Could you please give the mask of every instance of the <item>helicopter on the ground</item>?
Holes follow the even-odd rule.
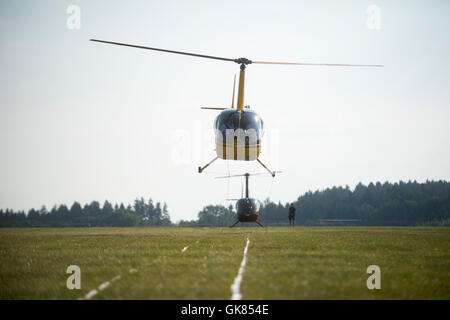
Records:
[[[236,214],[237,220],[230,228],[234,227],[237,223],[242,222],[256,222],[259,226],[264,227],[259,221],[259,212],[261,205],[260,201],[255,198],[249,197],[249,177],[257,175],[264,175],[267,173],[257,173],[253,174],[245,173],[245,174],[216,177],[218,179],[222,178],[241,177],[245,177],[245,198],[242,191],[240,199],[226,199],[232,201],[236,201]],[[282,171],[277,171],[274,173],[279,173]]]
[[[310,66],[350,66],[373,67],[382,67],[382,65],[329,64],[315,63],[279,62],[257,61],[253,61],[246,58],[239,58],[235,59],[198,54],[170,50],[136,45],[107,41],[94,39],[90,39],[90,41],[116,45],[157,51],[191,56],[233,62],[240,65],[240,70],[237,101],[237,109],[234,108],[234,87],[233,90],[233,98],[231,108],[213,107],[202,107],[202,109],[218,110],[222,112],[216,118],[214,122],[216,151],[216,157],[202,167],[198,167],[198,172],[201,173],[211,164],[219,158],[226,160],[258,161],[272,176],[275,176],[275,171],[270,170],[267,166],[260,161],[259,157],[261,150],[261,140],[263,133],[263,120],[257,113],[249,109],[249,107],[244,105],[245,71],[247,65],[252,64],[268,64],[287,65]]]

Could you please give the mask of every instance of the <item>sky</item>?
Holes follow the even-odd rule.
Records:
[[[450,180],[450,44],[448,40],[450,1],[220,1],[5,1],[0,6],[0,207],[21,210],[79,202],[83,204],[94,200],[130,204],[139,196],[167,203],[172,221],[195,219],[199,211],[208,204],[231,204],[225,199],[240,197],[242,179],[214,179],[219,175],[265,172],[256,162],[218,160],[201,174],[196,170],[215,156],[212,124],[217,111],[201,110],[201,106],[230,107],[233,79],[239,70],[238,64],[89,42],[91,38],[233,58],[245,57],[254,60],[330,63],[383,64],[385,68],[361,68],[251,65],[247,67],[245,102],[264,119],[265,128],[260,159],[271,169],[283,171],[276,177],[255,177],[250,179],[250,195],[262,200],[266,198],[284,203],[296,200],[303,193],[335,186],[354,187],[357,183],[440,180]]]

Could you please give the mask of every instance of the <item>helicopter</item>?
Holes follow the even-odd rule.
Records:
[[[366,67],[383,67],[383,65],[338,64],[310,63],[288,62],[258,61],[253,61],[243,57],[234,59],[179,51],[137,45],[94,39],[89,39],[91,41],[108,44],[156,51],[197,57],[237,63],[240,67],[237,101],[236,109],[234,106],[234,101],[236,78],[234,80],[233,93],[231,108],[217,107],[201,107],[201,109],[221,111],[214,121],[216,152],[215,158],[208,162],[206,165],[198,167],[198,172],[201,173],[217,159],[251,161],[255,160],[274,177],[276,172],[269,169],[259,158],[261,150],[261,139],[263,135],[264,125],[262,118],[248,106],[244,106],[245,76],[245,70],[248,65],[253,64],[276,65],[317,66],[333,66],[338,67],[343,66]]]
[[[249,198],[249,177],[257,175],[264,175],[268,173],[256,173],[252,174],[246,173],[245,174],[231,175],[216,177],[216,179],[228,178],[235,177],[245,177],[245,198],[242,190],[240,199],[226,199],[229,201],[236,201],[236,211],[237,221],[229,227],[231,228],[240,222],[256,222],[259,226],[264,227],[264,225],[259,222],[259,212],[261,205],[260,201],[254,198]],[[281,173],[281,171],[277,171],[274,173]]]

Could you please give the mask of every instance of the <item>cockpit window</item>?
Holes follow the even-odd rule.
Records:
[[[231,129],[235,130],[239,129],[247,130],[252,129],[257,132],[262,131],[263,127],[263,122],[259,115],[254,112],[250,110],[243,111],[239,120],[239,113],[235,110],[224,110],[216,119],[215,124],[215,128],[223,132],[227,129]]]
[[[245,130],[253,129],[258,131],[259,130],[261,129],[261,121],[259,116],[253,113],[253,114],[244,113],[241,117],[240,125],[240,129],[241,128]]]
[[[253,214],[259,212],[260,208],[260,204],[259,201],[253,198],[244,198],[239,200],[236,204],[236,208],[238,213],[241,214]]]

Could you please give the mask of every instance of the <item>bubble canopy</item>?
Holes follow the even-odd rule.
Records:
[[[228,109],[221,112],[216,118],[214,122],[214,128],[222,133],[223,137],[225,137],[227,128],[228,129],[236,130],[241,129],[245,132],[252,129],[254,130],[258,139],[262,136],[263,132],[264,126],[262,118],[255,112],[251,110],[245,110],[240,112],[234,109]]]
[[[255,214],[259,212],[260,207],[260,203],[257,199],[251,198],[243,198],[239,200],[238,200],[236,204],[236,209],[238,214],[242,214],[246,215],[251,214]]]
[[[236,204],[236,208],[238,221],[243,222],[254,222],[258,220],[260,207],[260,203],[257,199],[251,198],[243,198],[239,200],[238,200]]]

